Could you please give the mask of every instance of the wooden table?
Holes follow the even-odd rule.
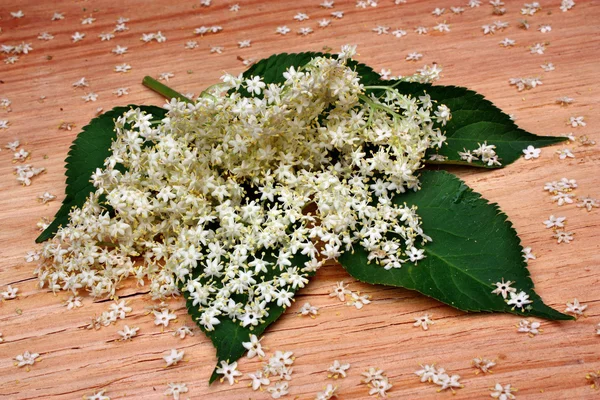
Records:
[[[0,64],[0,97],[12,100],[10,110],[0,109],[0,120],[9,120],[9,129],[0,130],[1,145],[18,138],[31,155],[29,163],[48,170],[27,187],[19,186],[13,174],[12,151],[0,151],[0,292],[9,284],[19,289],[19,297],[0,304],[0,399],[75,399],[105,388],[110,398],[163,399],[168,382],[186,382],[190,391],[181,398],[270,399],[267,392],[251,392],[245,375],[238,385],[206,384],[215,363],[214,348],[197,328],[195,336],[180,340],[170,333],[181,324],[193,325],[180,298],[169,301],[180,320],[161,332],[145,308],[151,305],[147,288],[128,285],[120,293],[134,309],[129,318],[97,331],[84,329],[92,317],[106,310],[111,301],[84,297],[84,307],[68,311],[64,305],[69,293],[52,294],[38,289],[33,264],[24,262],[24,253],[34,248],[40,217],[52,217],[62,201],[64,186],[64,158],[75,135],[98,111],[126,104],[162,104],[164,100],[140,85],[143,76],[171,72],[170,85],[181,92],[198,93],[226,71],[237,74],[245,69],[240,59],[259,59],[277,52],[335,49],[346,43],[358,44],[360,60],[377,69],[390,68],[393,74],[410,74],[425,63],[437,63],[445,68],[440,84],[463,85],[480,92],[514,117],[522,128],[541,135],[583,134],[599,142],[598,61],[600,57],[599,2],[581,0],[570,12],[560,12],[558,0],[541,0],[543,9],[530,18],[519,15],[523,1],[506,1],[506,15],[496,17],[487,3],[454,16],[449,9],[461,1],[412,1],[396,6],[392,0],[381,0],[378,7],[355,8],[355,2],[336,0],[334,9],[319,8],[319,1],[215,1],[205,8],[198,1],[150,2],[4,0],[0,6],[0,44],[31,43],[33,50],[11,65]],[[542,189],[545,182],[565,177],[578,180],[577,195],[600,198],[599,146],[582,146],[577,143],[567,144],[576,157],[561,161],[554,152],[562,146],[545,148],[537,161],[521,160],[499,171],[454,169],[470,186],[501,206],[515,226],[525,246],[531,246],[537,258],[528,265],[538,292],[548,304],[560,310],[575,297],[587,305],[586,318],[560,323],[542,321],[543,334],[532,338],[516,332],[517,316],[466,314],[407,290],[377,287],[354,282],[339,265],[326,266],[298,296],[292,308],[267,332],[262,343],[271,350],[293,350],[296,360],[288,398],[311,399],[330,382],[339,386],[339,399],[368,399],[360,373],[372,365],[384,369],[394,386],[388,397],[407,399],[451,398],[451,393],[436,393],[436,385],[420,383],[414,372],[421,363],[433,363],[461,376],[465,387],[457,391],[455,399],[487,398],[496,382],[519,387],[518,399],[591,399],[600,396],[586,381],[586,373],[600,370],[600,336],[595,334],[600,318],[600,209],[589,213],[570,204],[559,208]],[[350,289],[372,295],[373,303],[358,311],[328,296],[331,289],[340,279],[350,283]],[[551,214],[565,216],[576,239],[570,244],[557,244],[542,222]],[[508,84],[509,78],[540,76],[544,85],[520,93]],[[477,355],[498,360],[493,375],[476,375],[470,361]],[[347,379],[327,380],[327,369],[335,359],[352,364]],[[13,358],[27,350],[42,354],[30,371],[13,366]],[[186,351],[186,362],[165,370],[162,357],[172,348]],[[120,16],[130,18],[127,31],[117,33],[112,41],[101,41],[97,35],[112,31]],[[116,341],[124,323],[141,327],[139,336],[130,342]],[[317,319],[296,317],[305,300],[321,308]],[[511,23],[505,31],[484,36],[481,26],[499,20]],[[430,313],[436,322],[427,332],[413,326],[414,317]],[[400,38],[371,31],[378,25],[407,30],[407,35]],[[222,33],[198,37],[192,31],[199,26],[222,25]],[[164,43],[142,43],[141,34],[160,31],[168,38]],[[318,28],[318,21],[334,11],[345,11],[342,19],[333,18],[328,28]],[[261,367],[261,361],[241,359],[240,370],[247,374]],[[570,116],[584,116],[587,127],[572,128],[566,124]],[[36,197],[47,190],[59,197],[45,206]],[[431,27],[444,20],[451,25],[449,33],[432,32]],[[529,45],[547,43],[545,55],[530,54]],[[421,62],[406,62],[404,57],[413,50],[424,54]],[[129,73],[114,73],[114,66],[125,62],[133,66]],[[564,107],[554,102],[560,96],[574,97],[574,104]],[[503,48],[498,44],[505,36],[517,40],[514,48]],[[85,76],[90,87],[77,89],[71,84]],[[97,102],[83,102],[82,96],[92,91],[98,94]],[[117,45],[129,47],[127,53],[119,56],[110,52]],[[431,29],[427,35],[417,35],[413,29],[420,24]],[[280,24],[293,30],[286,36],[274,34]],[[552,61],[557,70],[545,73],[539,65]],[[78,31],[86,35],[82,41],[72,44],[71,35]],[[119,97],[112,93],[119,87],[129,87],[129,94]],[[304,37],[295,32],[306,25],[315,31]],[[292,19],[300,11],[311,17],[302,23]],[[52,41],[37,40],[42,31],[55,35]],[[528,31],[517,27],[524,17],[532,25]],[[448,10],[440,18],[431,14],[437,6]],[[224,46],[223,54],[211,54],[209,46]],[[238,48],[238,41],[252,39],[251,48]],[[551,33],[538,32],[539,24],[551,24]],[[64,20],[50,21],[54,12],[64,12]],[[196,49],[183,48],[190,39],[199,42]],[[74,123],[73,131],[57,129],[63,123]],[[92,25],[81,25],[85,17],[97,18]],[[10,15],[20,9],[25,15],[20,19]],[[228,10],[232,4],[240,4],[238,12]]]

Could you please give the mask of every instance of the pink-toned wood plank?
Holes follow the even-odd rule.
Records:
[[[214,1],[210,7],[201,7],[198,1],[161,2],[61,1],[4,0],[0,6],[0,44],[32,43],[34,50],[12,65],[0,64],[0,96],[12,100],[11,112],[0,109],[0,119],[10,120],[10,128],[0,131],[0,145],[18,138],[32,155],[29,163],[48,170],[28,187],[20,187],[14,177],[11,151],[0,151],[0,292],[9,284],[19,288],[19,298],[0,304],[0,399],[74,399],[104,388],[111,398],[162,399],[168,382],[186,382],[190,391],[182,398],[270,399],[267,392],[251,392],[246,376],[235,386],[206,384],[215,363],[214,348],[201,332],[182,341],[171,334],[177,326],[192,323],[180,298],[170,302],[180,321],[161,332],[144,308],[152,304],[145,288],[129,284],[122,290],[135,311],[124,321],[97,331],[84,329],[92,317],[107,309],[109,302],[84,298],[84,307],[69,312],[62,304],[70,295],[63,293],[55,296],[37,288],[33,273],[35,266],[24,262],[23,255],[35,247],[36,223],[43,216],[51,218],[60,205],[64,188],[64,158],[75,135],[96,113],[96,109],[129,104],[161,104],[163,100],[140,85],[143,76],[171,72],[175,74],[168,84],[182,92],[199,92],[226,72],[238,73],[245,68],[237,57],[258,59],[279,52],[333,49],[347,43],[359,45],[359,59],[377,69],[391,68],[394,75],[409,75],[425,63],[438,63],[445,69],[440,84],[464,85],[482,93],[508,113],[515,115],[520,126],[536,134],[559,135],[571,132],[600,141],[597,62],[600,58],[600,36],[596,33],[600,12],[597,1],[580,1],[570,12],[560,12],[558,0],[542,1],[543,10],[528,18],[530,30],[519,29],[521,1],[506,1],[507,14],[495,17],[488,3],[455,16],[448,11],[457,1],[412,1],[398,6],[391,0],[381,0],[378,7],[358,9],[353,1],[337,1],[333,10],[346,12],[323,30],[316,23],[333,11],[319,7],[319,1]],[[407,290],[376,287],[354,282],[339,265],[323,267],[288,312],[267,333],[262,343],[271,350],[294,350],[296,360],[288,398],[311,399],[330,382],[338,386],[340,399],[368,399],[368,388],[360,382],[360,373],[372,365],[385,369],[393,385],[390,398],[417,399],[450,398],[450,393],[437,394],[435,386],[420,383],[414,372],[420,363],[434,363],[462,376],[465,387],[457,391],[456,399],[485,399],[496,382],[518,386],[518,399],[593,399],[599,395],[586,384],[585,374],[600,369],[600,338],[593,329],[600,321],[600,211],[586,212],[571,205],[558,208],[542,189],[545,182],[566,177],[578,180],[577,195],[600,197],[599,146],[586,147],[569,143],[576,158],[562,161],[553,152],[561,146],[544,149],[538,161],[520,160],[505,169],[490,172],[454,169],[468,184],[506,211],[526,246],[531,246],[538,258],[530,262],[531,275],[544,301],[560,310],[575,297],[588,305],[587,318],[562,323],[542,322],[543,333],[534,339],[516,332],[517,316],[466,314]],[[373,303],[359,311],[328,296],[331,287],[340,279],[351,283],[350,289],[373,295]],[[551,214],[566,216],[576,239],[568,245],[558,245],[541,223]],[[507,84],[510,77],[541,76],[543,85],[530,91],[518,92]],[[28,371],[13,366],[13,357],[27,350],[40,353],[42,361]],[[498,360],[493,375],[476,375],[469,361],[478,355]],[[327,367],[336,359],[352,364],[347,379],[327,380]],[[131,18],[128,31],[119,33],[110,41],[100,41],[98,34],[112,31],[119,16]],[[186,350],[185,362],[165,370],[162,357],[173,348]],[[430,28],[442,20],[450,24],[451,33],[418,35],[412,30],[419,24]],[[298,318],[296,313],[306,300],[322,308],[317,319]],[[129,342],[115,341],[124,324],[140,326],[139,337]],[[371,32],[377,24],[404,29],[409,33],[403,39]],[[427,333],[412,326],[414,317],[430,313],[436,322]],[[192,30],[202,25],[223,25],[223,33],[198,38]],[[511,23],[505,31],[483,36],[481,26],[499,20]],[[142,43],[141,34],[161,30],[168,40],[164,43]],[[584,115],[588,126],[574,129],[565,124],[570,116]],[[46,190],[58,195],[58,201],[43,206],[35,199]],[[242,359],[239,368],[247,374],[261,367],[260,361]],[[536,43],[548,43],[545,55],[532,55],[527,48]],[[133,69],[124,75],[113,72],[115,64],[129,63]],[[573,104],[563,108],[554,102],[560,96],[575,97]],[[504,49],[497,44],[506,36],[517,41],[516,47]],[[91,90],[99,95],[97,102],[85,103],[80,97]],[[419,63],[403,61],[414,50],[425,55]],[[86,76],[91,86],[85,90],[71,87],[79,79]],[[305,38],[294,33],[301,27],[310,26],[316,31]],[[122,57],[110,53],[117,44],[130,49]],[[293,29],[286,37],[274,34],[280,24]],[[71,43],[71,35],[77,31],[87,34],[80,43]],[[225,46],[223,55],[209,54],[210,45]],[[292,18],[298,12],[306,12],[311,19],[300,23]],[[77,125],[71,132],[57,129],[62,121]],[[129,95],[117,97],[112,93],[119,87],[129,87]],[[541,63],[554,62],[556,71],[542,72]],[[55,35],[54,41],[35,39],[43,31]],[[430,14],[436,6],[449,9],[439,18]],[[543,35],[536,29],[541,24],[551,24],[552,31]],[[251,48],[238,49],[237,41],[251,39]],[[187,40],[198,40],[198,49],[183,48]],[[65,20],[51,21],[53,12],[65,12]],[[22,9],[26,17],[13,19],[9,12]],[[80,25],[88,15],[97,19],[93,25]],[[234,3],[240,3],[240,12],[228,11]]]

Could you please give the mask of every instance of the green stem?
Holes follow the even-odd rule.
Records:
[[[188,103],[192,103],[192,101],[180,93],[165,85],[159,82],[153,78],[149,76],[145,76],[143,79],[142,84],[152,90],[163,96],[168,99],[175,98],[180,101]]]

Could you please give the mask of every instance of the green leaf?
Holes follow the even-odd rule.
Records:
[[[97,168],[103,168],[105,159],[111,154],[110,149],[112,142],[116,136],[114,125],[114,120],[132,108],[139,108],[143,111],[153,115],[161,120],[166,114],[166,110],[155,106],[143,106],[129,105],[124,107],[117,107],[91,120],[89,124],[84,127],[72,144],[66,160],[66,181],[65,198],[52,223],[37,237],[36,242],[40,243],[53,237],[60,226],[66,226],[69,221],[69,213],[73,207],[80,208],[95,189],[90,181],[90,177]]]
[[[456,164],[489,168],[500,168],[513,162],[523,155],[522,150],[531,145],[535,147],[542,147],[559,143],[568,139],[564,137],[538,136],[521,129],[503,112],[480,94],[462,87],[391,81],[381,81],[380,85],[393,86],[401,93],[415,97],[421,96],[427,93],[435,102],[448,106],[452,114],[452,118],[445,127],[440,127],[447,137],[447,144],[437,151],[437,154],[448,157],[446,162],[426,162],[438,164]],[[503,165],[490,167],[480,161],[469,163],[460,159],[458,152],[475,149],[486,141],[496,146],[495,150]],[[433,152],[430,150],[427,154],[426,161]]]
[[[522,255],[520,240],[506,215],[501,212],[496,204],[488,202],[453,175],[443,171],[423,171],[420,180],[422,184],[421,190],[396,196],[393,202],[418,207],[417,212],[422,219],[422,230],[433,239],[424,246],[426,258],[416,264],[406,263],[402,268],[386,270],[381,266],[368,263],[366,249],[357,246],[353,253],[345,252],[338,260],[352,276],[363,282],[402,287],[414,290],[465,311],[497,311],[556,320],[574,319],[545,305],[540,297],[536,294]],[[503,297],[491,292],[502,278],[516,282],[513,286],[519,291],[525,291],[533,301],[531,309],[523,312],[513,309],[503,301]]]
[[[197,323],[201,330],[209,337],[217,351],[217,365],[210,378],[209,383],[213,382],[219,377],[216,371],[221,360],[231,363],[239,359],[247,351],[241,343],[250,341],[250,335],[260,336],[266,329],[270,325],[274,322],[284,313],[286,309],[277,305],[274,301],[267,305],[269,314],[261,323],[253,327],[249,326],[243,327],[238,320],[236,322],[225,316],[221,316],[219,324],[214,326],[214,330],[208,332],[202,324]],[[189,314],[194,321],[198,321],[201,315],[197,306],[192,306],[193,300],[186,294],[186,304]],[[298,254],[289,260],[292,264],[291,267],[303,268],[305,262],[309,260],[305,255]],[[281,272],[273,266],[267,273],[259,275],[260,280],[271,280]],[[272,263],[276,263],[276,258],[271,253],[267,253],[262,259]],[[203,272],[197,267],[192,273],[191,279],[195,279]],[[292,289],[291,286],[288,290],[295,293],[299,289]],[[244,303],[247,299],[235,299]],[[310,277],[314,276],[314,272],[307,273]]]

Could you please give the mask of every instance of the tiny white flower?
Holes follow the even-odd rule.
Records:
[[[14,288],[10,285],[8,285],[6,289],[6,291],[0,293],[3,299],[8,300],[14,299],[17,297],[17,293],[19,289],[15,287]]]
[[[233,385],[236,380],[235,378],[238,376],[242,376],[241,372],[237,370],[237,361],[230,364],[223,360],[221,360],[220,363],[221,367],[219,367],[216,371],[217,374],[223,375],[220,381],[223,382],[224,379],[226,379],[230,385]]]
[[[300,21],[304,21],[309,19],[309,16],[307,14],[299,12],[294,17],[295,20]]]
[[[314,318],[318,313],[319,308],[315,306],[313,306],[308,302],[306,302],[302,307],[300,310],[300,315],[305,316],[311,316],[311,318]]]
[[[187,335],[192,336],[194,336],[194,334],[192,330],[187,326],[186,327],[185,325],[178,328],[172,333],[174,337],[175,336],[179,336],[180,339],[184,339]]]
[[[567,158],[573,158],[575,157],[571,150],[567,148],[563,148],[565,149],[558,150],[555,152],[559,155],[559,159],[563,160]]]
[[[154,320],[155,325],[162,325],[166,328],[168,326],[170,321],[175,319],[177,318],[175,314],[171,313],[169,309],[164,309],[160,311],[153,310],[155,311],[152,311],[155,317],[155,322]]]
[[[360,381],[367,384],[373,381],[383,379],[384,377],[384,371],[376,368],[374,367],[369,367],[369,369],[361,374],[364,378],[364,380]]]
[[[424,330],[428,330],[430,325],[434,324],[434,321],[430,319],[430,315],[429,314],[425,314],[419,317],[415,317],[415,322],[412,326],[419,327],[419,326]]]
[[[555,217],[554,215],[550,215],[548,219],[549,220],[543,221],[546,226],[546,228],[563,228],[566,217]]]
[[[22,10],[19,10],[15,12],[10,12],[11,16],[16,19],[18,19],[23,18],[25,14],[24,14]]]
[[[371,383],[371,388],[369,392],[369,396],[379,396],[383,398],[387,397],[387,391],[391,389],[393,385],[389,381],[387,377],[383,377],[382,379],[374,380]]]
[[[129,88],[125,87],[120,87],[122,88],[118,88],[112,93],[115,94],[119,97],[129,94]]]
[[[336,379],[340,376],[344,378],[348,375],[346,375],[346,371],[350,368],[350,364],[348,363],[340,363],[340,361],[336,360],[335,359],[333,363],[328,369],[328,371],[332,374],[328,375],[329,378],[334,377],[332,378]]]
[[[290,32],[291,29],[286,26],[278,26],[276,30],[276,33],[283,35],[285,35]]]
[[[523,309],[525,305],[532,303],[532,302],[533,301],[529,300],[529,295],[525,292],[524,291],[520,291],[517,295],[515,292],[510,292],[510,299],[506,301],[508,305],[513,305],[514,308],[519,308]]]
[[[524,158],[527,160],[538,158],[541,152],[541,149],[533,147],[534,146],[530,145],[527,148],[522,150],[525,155]]]
[[[508,384],[504,386],[497,382],[494,388],[490,389],[492,392],[490,396],[497,399],[502,400],[516,399],[516,396],[512,393],[517,391],[517,389]]]
[[[580,116],[574,117],[573,116],[569,118],[569,124],[573,127],[587,126],[583,116]]]
[[[479,370],[475,373],[481,372],[486,373],[492,372],[490,369],[496,365],[495,361],[477,357],[472,360],[472,365]]]
[[[247,354],[247,358],[252,358],[256,356],[257,355],[261,358],[265,357],[265,354],[260,343],[261,338],[260,340],[259,340],[256,335],[252,334],[250,337],[250,342],[242,342],[243,347],[247,349],[248,350]]]
[[[309,27],[300,27],[297,33],[304,36],[311,34],[313,31],[313,29]]]
[[[124,325],[123,330],[116,332],[121,336],[121,340],[129,340],[136,336],[139,329],[139,327],[134,327],[130,328],[128,325]]]
[[[572,303],[566,302],[567,307],[565,310],[565,312],[571,313],[575,315],[577,317],[585,314],[583,314],[588,305],[580,304],[577,298],[575,298]]]
[[[39,354],[37,353],[31,353],[28,351],[26,351],[22,354],[18,355],[14,358],[16,362],[15,365],[18,367],[22,367],[30,365],[34,365],[36,360],[39,356]]]
[[[510,292],[511,295],[516,292],[516,289],[510,286],[515,282],[511,281],[504,282],[504,279],[502,278],[501,282],[497,282],[495,283],[496,287],[497,288],[492,291],[492,293],[502,295],[502,296],[505,300]]]
[[[187,393],[188,391],[187,385],[184,383],[168,383],[168,387],[164,394],[166,396],[173,396],[173,400],[179,400],[180,398],[180,394],[183,393]]]
[[[239,41],[238,44],[239,48],[246,48],[251,46],[251,40],[241,40],[243,41]]]
[[[527,333],[532,337],[533,337],[539,334],[543,330],[539,329],[541,325],[539,322],[533,321],[535,322],[531,322],[528,320],[524,319],[522,320],[521,320],[517,326],[518,328],[518,332]]]
[[[132,67],[128,64],[124,63],[124,64],[117,65],[114,67],[114,71],[118,73],[120,72],[124,73],[129,71]]]
[[[106,389],[103,389],[103,390],[88,396],[84,396],[84,400],[111,400],[109,396],[105,395]]]
[[[337,399],[337,386],[333,386],[332,384],[327,384],[326,388],[321,392],[318,392],[315,398],[315,400],[329,400],[336,396]]]
[[[173,73],[169,72],[164,72],[159,75],[158,80],[169,81],[169,79],[175,76]]]
[[[84,39],[86,35],[85,34],[85,33],[76,32],[70,37],[72,38],[72,42],[75,43],[80,41]]]
[[[574,238],[573,239],[573,234],[572,232],[568,232],[561,230],[556,230],[554,235],[552,236],[557,239],[557,243],[570,243]]]
[[[438,23],[437,25],[431,28],[440,32],[450,32],[450,25],[445,23]]]
[[[252,382],[247,386],[251,386],[254,391],[261,389],[262,385],[269,385],[271,381],[267,378],[269,377],[264,376],[262,371],[258,370],[253,374],[248,374],[246,375],[252,379]]]
[[[415,52],[410,52],[405,58],[406,61],[419,61],[423,56],[421,53]]]
[[[68,310],[69,309],[70,310],[76,308],[82,307],[82,303],[81,302],[82,298],[79,296],[73,295],[69,297],[65,304]]]
[[[369,304],[371,303],[370,296],[368,295],[360,295],[360,292],[351,292],[351,301],[347,303],[347,305],[356,307],[356,309],[361,309],[365,306],[363,305]]]
[[[163,357],[167,365],[166,366],[168,367],[173,365],[177,365],[178,362],[182,360],[184,356],[184,352],[183,350],[179,352],[175,349],[172,349],[169,354],[169,355]]]
[[[348,285],[345,285],[343,281],[341,281],[336,283],[336,285],[330,293],[329,296],[332,297],[338,297],[338,299],[342,302],[346,301],[345,300],[345,295],[351,294],[352,292],[351,291],[347,289]]]
[[[54,13],[51,19],[53,21],[61,20],[64,19],[64,13],[54,12]]]
[[[288,382],[283,381],[282,383],[281,381],[276,383],[275,382],[274,386],[268,388],[269,393],[271,393],[271,397],[275,399],[278,399],[288,394],[289,385]]]
[[[578,197],[579,202],[577,203],[577,207],[580,208],[585,208],[588,212],[592,211],[593,208],[599,208],[600,206],[600,201],[596,199],[589,197]]]
[[[85,102],[90,102],[90,101],[94,102],[97,100],[98,96],[96,93],[92,92],[89,93],[81,97]]]
[[[122,55],[126,53],[128,49],[128,47],[124,46],[117,45],[111,52],[117,55]]]

